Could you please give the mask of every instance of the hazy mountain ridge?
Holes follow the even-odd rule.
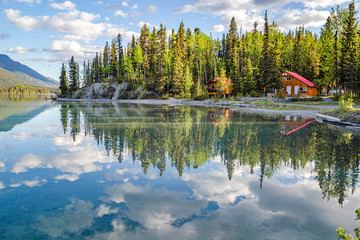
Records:
[[[4,87],[8,87],[18,85],[23,85],[39,87],[58,87],[59,83],[55,80],[44,76],[32,69],[27,66],[20,63],[12,60],[11,58],[4,54],[0,54],[0,86]]]

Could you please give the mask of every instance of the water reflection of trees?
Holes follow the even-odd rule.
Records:
[[[99,144],[103,144],[108,153],[118,157],[121,163],[125,149],[132,155],[133,161],[140,161],[142,167],[145,174],[151,165],[159,170],[161,176],[166,169],[166,159],[170,160],[172,167],[176,168],[181,177],[184,168],[197,168],[219,155],[227,170],[230,181],[237,166],[249,166],[252,174],[255,167],[260,167],[260,188],[264,178],[269,178],[284,164],[290,166],[295,170],[313,162],[315,179],[319,182],[324,199],[337,198],[341,205],[349,191],[354,192],[359,175],[360,136],[354,134],[333,130],[329,126],[315,122],[289,135],[283,135],[280,130],[283,122],[281,117],[267,117],[217,109],[204,109],[188,107],[156,107],[127,105],[123,106],[107,104],[100,105],[92,104],[61,104],[61,119],[64,131],[69,133],[75,141],[77,135],[82,131],[87,135],[93,136]],[[79,126],[83,123],[82,130]]]

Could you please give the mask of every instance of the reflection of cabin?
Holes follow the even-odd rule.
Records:
[[[283,135],[288,135],[293,133],[307,126],[313,122],[314,121],[310,118],[306,118],[298,116],[292,116],[288,115],[284,117],[283,116],[282,123],[280,133]]]
[[[279,75],[283,84],[283,87],[282,92],[284,96],[297,96],[297,95],[301,97],[312,96],[317,96],[318,86],[315,86],[315,84],[296,73],[288,71],[284,71],[283,73]],[[271,82],[264,84],[263,89],[264,93],[266,93],[266,89],[270,83]]]
[[[228,109],[223,109],[219,110],[218,108],[215,109],[211,108],[208,110],[208,114],[207,119],[211,122],[212,122],[216,125],[218,125],[220,120],[221,121],[226,122],[230,116],[230,113]]]
[[[207,84],[208,95],[210,96],[219,94],[218,90],[217,89],[217,84],[219,80],[219,77],[217,77],[215,78],[209,82]],[[224,93],[221,94],[227,96],[228,96],[232,93],[231,90],[232,80],[230,79],[226,79],[226,83],[229,84],[230,87],[226,89]]]

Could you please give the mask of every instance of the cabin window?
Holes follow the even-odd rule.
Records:
[[[286,77],[282,77],[282,81],[286,81]]]
[[[291,81],[291,77],[287,77],[286,79],[287,81]]]
[[[211,88],[213,90],[215,90],[215,85],[212,85]]]
[[[307,87],[300,87],[300,91],[307,91]]]

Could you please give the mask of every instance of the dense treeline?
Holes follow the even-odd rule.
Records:
[[[48,89],[36,87],[32,87],[23,85],[16,85],[18,86],[14,86],[7,88],[0,89],[0,94],[6,93],[7,94],[50,94],[50,92]]]
[[[139,108],[131,105],[123,106],[114,104],[114,108],[107,105],[95,107],[85,104],[61,104],[61,120],[64,132],[70,134],[75,141],[76,137],[81,134],[94,137],[98,144],[104,145],[109,154],[117,157],[121,163],[125,153],[131,154],[133,161],[139,161],[145,174],[151,166],[158,169],[160,177],[169,165],[177,169],[180,177],[186,168],[198,168],[216,157],[220,157],[227,170],[230,181],[236,168],[240,166],[250,167],[252,174],[255,168],[259,171],[261,188],[265,179],[270,177],[285,164],[295,169],[301,168],[311,163],[314,168],[313,173],[321,188],[324,198],[337,198],[341,205],[348,194],[354,192],[359,179],[359,153],[360,137],[356,135],[334,131],[327,125],[314,122],[296,132],[289,135],[282,134],[284,123],[282,117],[268,117],[218,109],[206,109],[187,107],[164,107],[160,109],[143,106]]]
[[[239,94],[248,94],[254,91],[258,91],[265,83],[270,82],[271,89],[282,87],[278,75],[284,70],[294,71],[315,83],[326,93],[330,88],[345,90],[346,95],[360,96],[360,38],[358,22],[356,18],[355,6],[352,2],[347,9],[338,7],[332,11],[321,31],[320,36],[307,30],[302,26],[292,31],[285,33],[281,31],[275,22],[269,23],[266,11],[264,28],[260,31],[256,22],[253,26],[253,30],[245,33],[239,32],[234,17],[231,21],[228,33],[223,35],[222,39],[214,39],[204,33],[198,28],[186,30],[182,21],[177,32],[173,29],[168,36],[166,27],[161,24],[159,28],[149,29],[146,24],[142,27],[139,40],[133,36],[132,41],[123,47],[121,34],[111,41],[106,43],[103,51],[99,53],[90,61],[83,63],[82,72],[72,56],[69,62],[68,72],[63,64],[60,78],[62,95],[70,95],[80,87],[99,82],[127,82],[134,88],[141,86],[160,95],[173,94],[184,97],[195,97],[206,94],[206,83],[223,73],[233,80],[235,92]]]

